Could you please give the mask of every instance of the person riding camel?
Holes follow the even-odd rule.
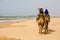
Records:
[[[36,20],[37,23],[39,27],[39,33],[43,34],[42,33],[42,32],[44,25],[44,19],[43,8],[38,8],[39,12],[37,15]]]
[[[45,9],[45,13],[44,11],[45,15],[45,17],[48,17],[49,19],[49,23],[50,21],[50,17],[48,9]]]
[[[37,20],[42,17],[44,20],[43,8],[38,8],[39,10],[39,14],[37,14]]]

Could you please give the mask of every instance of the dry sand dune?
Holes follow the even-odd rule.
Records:
[[[49,32],[46,34],[44,35],[43,33],[42,35],[38,33],[38,31],[39,29],[35,19],[27,20],[26,20],[22,22],[18,21],[20,22],[9,23],[5,24],[0,24],[0,34],[3,38],[3,35],[5,38],[5,36],[9,38],[16,38],[22,40],[60,40],[60,18],[51,18],[51,20],[49,24]]]

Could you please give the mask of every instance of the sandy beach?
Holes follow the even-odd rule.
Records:
[[[48,27],[49,27],[49,29],[48,33],[44,35],[43,33],[42,35],[38,33],[39,29],[39,28],[36,22],[35,17],[34,19],[30,19],[22,21],[11,22],[11,23],[0,24],[0,38],[14,38],[22,40],[60,40],[60,18],[51,18],[51,20]]]

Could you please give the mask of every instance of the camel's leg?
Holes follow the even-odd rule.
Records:
[[[43,34],[42,33],[42,28],[40,24],[39,26],[39,33]]]
[[[43,33],[46,33],[47,28],[46,24],[47,25],[45,21],[44,26],[44,30],[45,32]]]
[[[39,30],[39,35],[40,33],[40,24],[38,24]]]
[[[38,23],[39,30],[39,34],[40,32],[40,25]]]
[[[46,34],[48,30],[48,22],[45,23],[45,28],[44,29]]]
[[[46,24],[46,31],[48,31],[48,21]]]
[[[42,29],[43,29],[42,25],[40,25],[40,32],[42,35]]]

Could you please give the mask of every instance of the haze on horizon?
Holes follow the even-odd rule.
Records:
[[[0,16],[22,16],[35,15],[38,13],[38,8],[43,7],[45,10],[47,8],[49,11],[51,16],[60,16],[60,7],[59,3],[60,5],[60,0],[0,0]]]

